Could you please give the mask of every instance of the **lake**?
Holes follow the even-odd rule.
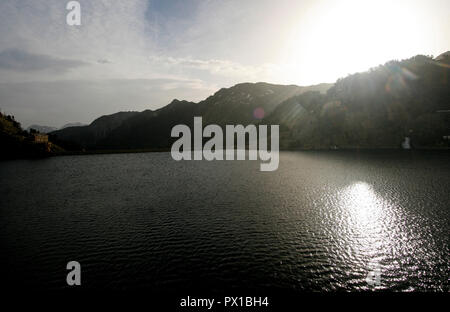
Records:
[[[0,226],[2,283],[14,287],[45,289],[66,288],[66,264],[73,260],[80,262],[82,269],[82,287],[88,289],[144,289],[163,292],[203,290],[213,293],[245,289],[263,292],[274,290],[294,292],[348,290],[434,290],[449,291],[450,156],[449,152],[357,151],[337,151],[333,152],[281,152],[278,171],[261,173],[258,161],[173,161],[169,153],[118,154],[55,157],[46,159],[0,162]],[[369,284],[367,279],[375,271],[380,279]]]

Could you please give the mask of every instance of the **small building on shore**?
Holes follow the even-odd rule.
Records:
[[[35,133],[33,135],[34,137],[34,141],[32,142],[37,143],[48,143],[48,136],[47,134]]]

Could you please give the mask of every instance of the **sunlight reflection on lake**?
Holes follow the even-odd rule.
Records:
[[[383,252],[385,248],[391,246],[385,225],[386,223],[395,222],[395,217],[388,208],[389,203],[385,202],[381,197],[377,195],[369,184],[364,182],[357,182],[342,190],[340,206],[346,218],[347,233],[352,233],[350,241],[353,246],[352,247],[361,258],[366,260],[365,267],[369,272],[375,268],[382,268],[380,263],[384,257]]]

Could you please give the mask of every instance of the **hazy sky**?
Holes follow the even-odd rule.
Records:
[[[25,127],[33,123],[52,126],[60,126],[69,122],[90,122],[98,116],[124,110],[139,110],[160,108],[174,98],[199,101],[223,87],[228,87],[241,82],[265,81],[274,83],[308,85],[324,82],[332,82],[351,73],[363,71],[392,59],[407,58],[417,54],[437,55],[450,49],[450,1],[446,0],[333,0],[221,0],[81,0],[81,26],[67,26],[66,21],[66,0],[0,0],[0,107],[3,112],[13,114]]]

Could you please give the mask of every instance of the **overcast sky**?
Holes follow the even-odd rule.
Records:
[[[308,85],[324,82],[334,82],[337,78],[378,65],[392,59],[402,59],[418,54],[437,55],[450,49],[450,0],[381,0],[373,1],[351,0],[221,0],[81,0],[81,26],[70,26],[66,24],[67,0],[0,0],[0,107],[2,111],[14,115],[23,125],[38,124],[58,127],[69,122],[89,123],[99,116],[119,111],[155,109],[167,104],[174,98],[196,101],[202,100],[222,87],[228,87],[237,83],[262,81],[286,84]]]

